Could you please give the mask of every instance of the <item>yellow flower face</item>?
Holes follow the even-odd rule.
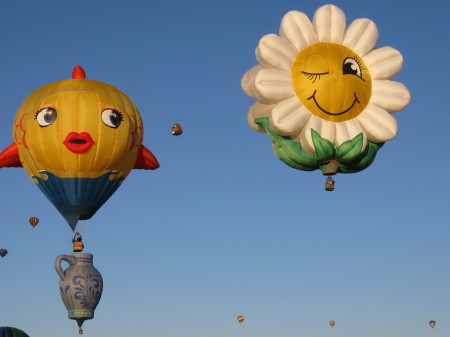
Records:
[[[341,122],[350,120],[358,116],[366,107],[370,100],[372,85],[372,80],[367,68],[360,57],[344,45],[334,43],[318,42],[302,50],[295,59],[292,69],[292,79],[295,92],[303,105],[313,114],[325,120],[333,122]]]

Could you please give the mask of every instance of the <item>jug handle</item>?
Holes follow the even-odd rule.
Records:
[[[62,270],[61,265],[61,261],[63,260],[67,262],[71,265],[76,264],[78,260],[77,259],[75,256],[63,255],[59,255],[55,260],[54,267],[61,280],[64,280],[65,276],[65,272]]]

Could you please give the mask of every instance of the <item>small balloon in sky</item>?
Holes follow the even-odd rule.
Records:
[[[244,321],[245,317],[241,315],[239,316],[237,316],[237,320],[241,325]]]
[[[433,328],[436,326],[436,322],[434,320],[430,320],[432,321],[429,321],[429,325],[432,329]]]
[[[330,326],[333,327],[335,326],[335,321],[334,320],[330,320],[329,323]]]
[[[8,254],[8,250],[6,249],[0,249],[0,255],[2,258],[6,256]]]
[[[39,218],[35,217],[30,217],[29,222],[33,228],[39,223]]]
[[[177,123],[173,125],[171,131],[172,135],[178,136],[182,134],[183,132],[183,131],[180,124],[178,123]]]

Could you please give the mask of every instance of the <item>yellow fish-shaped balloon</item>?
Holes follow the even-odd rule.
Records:
[[[120,90],[108,84],[86,78],[85,71],[77,65],[72,72],[72,79],[59,81],[45,85],[28,96],[19,108],[16,114],[13,127],[14,142],[0,154],[0,167],[23,167],[31,178],[64,217],[74,231],[78,221],[91,218],[117,189],[132,169],[155,169],[160,166],[156,158],[142,143],[143,137],[143,123],[139,112],[132,100]]]

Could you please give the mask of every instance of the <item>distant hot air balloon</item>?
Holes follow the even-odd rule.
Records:
[[[0,255],[2,258],[8,254],[8,253],[7,249],[0,249]]]
[[[433,328],[436,326],[436,322],[433,320],[432,319],[429,323],[429,325],[432,329]]]
[[[244,316],[237,316],[237,321],[241,324],[242,324],[245,318]]]
[[[177,124],[174,124],[171,130],[172,135],[173,135],[177,136],[182,134],[183,132],[183,131],[180,124],[179,123],[175,123]]]
[[[262,37],[256,49],[258,64],[247,71],[242,78],[241,85],[247,95],[257,100],[248,111],[248,122],[255,131],[269,134],[276,157],[292,168],[305,171],[321,170],[324,175],[333,175],[337,173],[351,173],[363,170],[372,164],[379,149],[398,134],[397,120],[391,114],[404,108],[410,103],[410,93],[402,83],[389,80],[402,69],[403,59],[399,51],[390,47],[375,48],[379,34],[375,23],[368,19],[356,19],[347,27],[345,12],[333,5],[328,4],[317,9],[311,22],[305,13],[290,10],[282,19],[278,35],[269,34]]]
[[[111,85],[86,78],[84,70],[77,65],[72,72],[72,79],[51,83],[40,88],[28,96],[17,111],[13,127],[14,142],[0,154],[0,167],[23,167],[34,182],[64,217],[74,232],[78,221],[90,219],[122,183],[132,169],[155,169],[159,167],[158,159],[142,144],[143,136],[143,123],[139,112],[132,100],[121,91]]]
[[[28,337],[30,336],[23,331],[19,329],[12,327],[0,327],[0,337]]]
[[[332,328],[333,326],[334,328],[335,322],[334,320],[330,320],[329,323],[329,324]]]
[[[30,217],[29,222],[33,227],[33,228],[39,223],[39,219],[36,217]]]

